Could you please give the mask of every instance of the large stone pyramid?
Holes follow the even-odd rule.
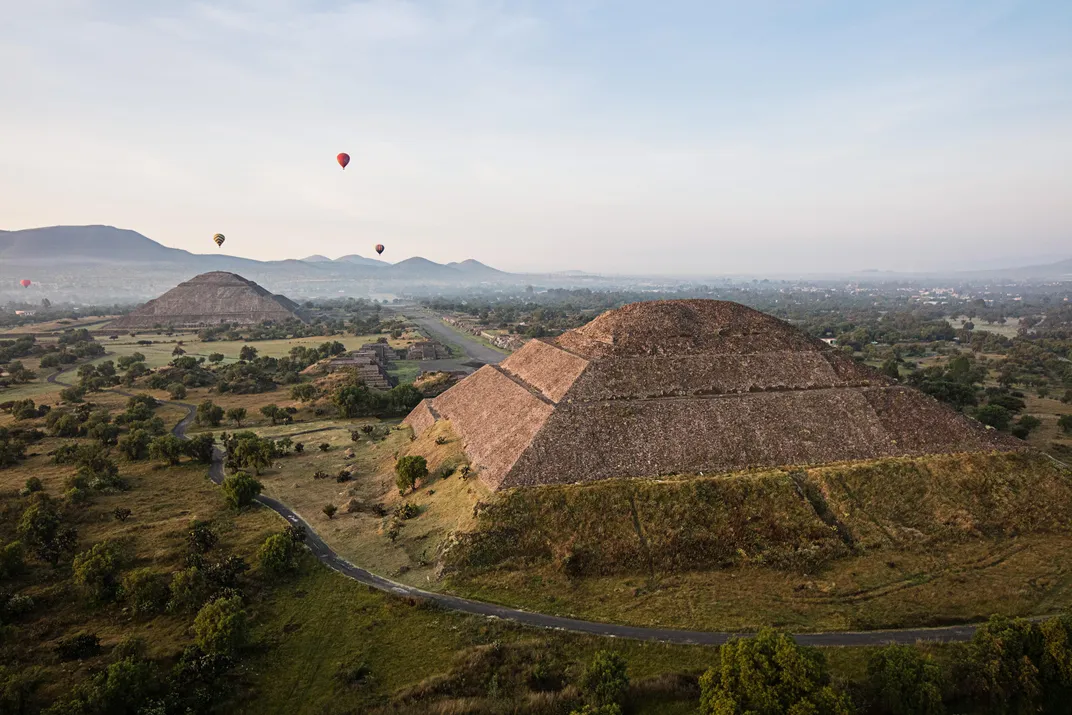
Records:
[[[245,325],[269,321],[279,321],[304,318],[298,305],[284,296],[274,295],[256,283],[233,273],[218,271],[202,274],[182,283],[155,299],[149,301],[131,313],[116,320],[109,327],[120,329],[144,329],[159,325],[175,327],[192,327],[227,323]]]
[[[590,323],[553,339],[532,341],[498,365],[485,366],[438,397],[425,400],[405,419],[418,435],[439,419],[449,419],[484,482],[493,489],[629,477],[723,472],[758,467],[815,464],[893,456],[1014,449],[1023,443],[988,429],[919,392],[898,384],[782,321],[736,303],[707,300],[640,302],[602,314]]]

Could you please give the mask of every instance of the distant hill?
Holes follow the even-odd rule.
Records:
[[[61,226],[0,232],[0,260],[16,262],[31,262],[45,260],[54,263],[96,261],[112,263],[120,261],[188,261],[195,255],[186,251],[163,246],[134,231],[99,225],[87,226]]]
[[[447,267],[453,268],[469,276],[484,278],[493,278],[509,275],[502,271],[490,267],[480,262],[473,259],[469,259],[464,261],[448,263]]]
[[[357,254],[348,254],[335,259],[335,262],[340,263],[348,263],[358,265],[366,265],[383,266],[390,265],[390,263],[385,261],[364,257]]]
[[[21,278],[30,278],[38,288],[57,298],[76,299],[144,300],[199,274],[217,271],[236,273],[281,292],[302,296],[396,292],[423,292],[483,283],[524,285],[529,281],[524,277],[500,271],[473,260],[443,265],[418,256],[393,264],[350,253],[335,260],[318,254],[300,260],[260,261],[232,256],[218,252],[198,253],[167,247],[135,231],[108,226],[60,226],[0,232],[0,294],[7,283],[14,289]],[[215,248],[206,237],[207,251]]]

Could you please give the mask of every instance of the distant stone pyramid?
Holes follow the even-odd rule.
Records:
[[[638,302],[603,314],[586,325],[549,340],[533,340],[500,364],[486,366],[437,397],[425,400],[405,419],[418,435],[439,419],[449,419],[484,482],[493,489],[633,477],[724,472],[751,468],[818,464],[892,456],[1016,449],[1023,443],[988,429],[922,393],[900,385],[778,319],[735,303],[707,300]]]
[[[267,321],[306,320],[298,305],[284,296],[273,294],[257,284],[234,273],[217,271],[202,274],[182,283],[159,297],[146,303],[131,313],[116,320],[108,327],[120,329],[145,329],[160,325],[175,327],[194,327],[226,323],[246,325]]]

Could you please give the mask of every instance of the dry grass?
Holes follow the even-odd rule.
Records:
[[[284,502],[316,528],[325,541],[343,557],[374,572],[390,575],[404,582],[427,587],[435,580],[435,569],[442,543],[455,531],[473,527],[473,506],[488,493],[476,479],[463,480],[457,473],[444,479],[429,478],[413,492],[401,497],[395,485],[394,466],[398,456],[410,453],[426,456],[431,476],[445,465],[453,466],[465,463],[458,439],[451,434],[448,423],[441,423],[412,443],[409,429],[392,429],[384,441],[370,441],[364,434],[356,444],[350,440],[350,432],[367,423],[389,428],[396,423],[367,420],[315,422],[312,428],[326,430],[300,436],[301,425],[256,428],[260,435],[276,437],[287,435],[305,443],[305,453],[284,458],[259,477],[269,494]],[[397,539],[392,542],[387,535],[395,508],[406,501],[419,507],[419,516],[403,521]],[[353,470],[353,480],[339,483],[335,478],[345,468]],[[331,520],[321,511],[329,502],[339,509]],[[329,479],[312,479],[317,470],[331,475]],[[316,449],[321,442],[332,446],[327,453]],[[353,449],[354,458],[346,458],[346,449]],[[447,441],[442,446],[434,443],[440,436]]]

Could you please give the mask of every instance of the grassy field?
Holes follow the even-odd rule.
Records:
[[[972,321],[974,325],[974,331],[984,331],[994,333],[1008,338],[1012,338],[1016,336],[1020,326],[1018,318],[1008,318],[1005,324],[994,323],[990,324],[979,318]],[[948,319],[950,323],[957,330],[962,329],[966,321],[963,315]]]

